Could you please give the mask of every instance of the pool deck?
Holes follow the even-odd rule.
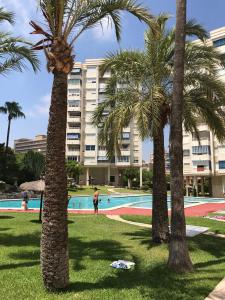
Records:
[[[185,208],[185,215],[188,216],[206,216],[210,213],[212,213],[221,210],[225,210],[225,202],[223,203],[207,203],[189,207]],[[100,210],[99,209],[99,214],[110,215],[142,215],[151,216],[152,214],[152,209],[138,208],[124,207],[119,208]],[[33,212],[39,212],[39,209],[30,209],[26,211],[24,211],[20,209],[0,209],[0,212],[28,212],[26,213]],[[69,213],[78,214],[93,214],[93,210],[83,210],[69,209]]]

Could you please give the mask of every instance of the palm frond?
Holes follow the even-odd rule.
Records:
[[[13,25],[14,23],[14,13],[6,11],[5,11],[3,7],[0,7],[0,22],[7,21],[11,24]]]

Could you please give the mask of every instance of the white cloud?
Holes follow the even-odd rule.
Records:
[[[38,104],[34,105],[31,109],[26,112],[26,115],[30,117],[34,117],[47,116],[49,112],[49,111],[51,96],[52,95],[48,94],[44,96],[40,99],[40,100]]]
[[[22,35],[27,37],[29,36],[29,32],[32,30],[30,25],[29,24],[30,20],[37,14],[37,2],[33,0],[0,0],[0,6],[4,7],[5,10],[11,11],[15,13],[15,16],[16,24],[12,26],[10,25],[6,22],[4,23],[5,29],[11,31],[16,35]]]
[[[96,27],[95,26],[92,30],[94,38],[95,38],[104,42],[105,41],[114,40],[115,38],[115,33],[111,19],[105,18],[101,21],[100,25],[99,23]]]

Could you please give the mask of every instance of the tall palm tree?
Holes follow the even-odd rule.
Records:
[[[120,11],[126,11],[148,23],[151,19],[149,12],[134,0],[40,0],[39,3],[46,27],[43,27],[32,21],[30,23],[34,30],[32,33],[42,35],[41,39],[33,49],[38,50],[44,50],[47,61],[47,67],[48,71],[53,73],[53,82],[47,139],[46,168],[45,183],[46,181],[44,213],[41,242],[41,262],[44,285],[48,290],[53,290],[64,288],[68,285],[69,277],[68,254],[67,204],[67,182],[65,164],[66,117],[67,115],[67,76],[73,68],[74,62],[73,47],[80,35],[85,31],[100,23],[105,17],[111,22],[115,29],[117,39],[120,39],[121,28]]]
[[[167,198],[164,152],[164,127],[170,120],[170,110],[173,88],[175,30],[166,31],[165,24],[167,17],[162,15],[156,21],[159,29],[156,36],[150,28],[146,34],[146,48],[144,52],[126,51],[108,55],[102,66],[102,73],[111,68],[112,75],[106,90],[107,100],[98,106],[93,117],[94,124],[104,123],[99,132],[100,142],[107,146],[109,156],[113,156],[115,149],[118,154],[120,150],[118,140],[121,134],[122,129],[127,127],[135,118],[141,138],[153,138],[154,150],[153,191],[153,202],[152,237],[154,242],[162,242],[168,239],[168,221]],[[225,101],[225,87],[216,74],[216,66],[224,63],[224,58],[212,47],[202,45],[198,46],[187,41],[186,46],[185,71],[185,104],[183,121],[185,129],[190,132],[197,132],[197,123],[200,117],[206,122],[220,140],[224,138],[224,112],[221,108]],[[186,25],[186,35],[194,34],[202,38],[208,35],[200,25],[190,21]],[[103,112],[106,110],[111,110],[107,118]],[[203,73],[204,68],[209,72]]]
[[[191,261],[188,251],[188,247],[186,241],[186,227],[184,211],[183,180],[183,137],[182,128],[184,105],[184,77],[185,55],[185,35],[186,13],[186,0],[176,0],[176,27],[175,42],[174,65],[173,97],[171,104],[171,127],[170,138],[171,170],[171,237],[169,247],[169,253],[168,266],[177,271],[182,272],[191,271],[193,267]]]
[[[25,118],[25,114],[22,111],[22,109],[18,102],[14,102],[14,101],[12,102],[5,102],[5,105],[1,107],[0,108],[0,112],[4,113],[8,115],[8,127],[7,131],[6,146],[6,153],[7,153],[9,142],[9,137],[10,133],[11,123],[13,119],[21,118]]]
[[[20,37],[14,37],[10,34],[6,32],[0,31],[0,75],[5,75],[12,70],[21,71],[27,68],[26,62],[28,62],[32,67],[34,71],[37,71],[39,67],[39,62],[35,53],[31,48],[30,50],[31,43],[28,42]],[[5,11],[1,6],[0,9],[0,23],[6,21],[13,25],[14,23],[14,14],[10,12]]]

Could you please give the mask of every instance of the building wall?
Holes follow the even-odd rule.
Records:
[[[222,197],[225,186],[225,143],[220,143],[209,129],[207,125],[200,121],[198,128],[200,136],[200,145],[197,139],[194,135],[183,131],[183,138],[184,160],[183,158],[184,175],[188,182],[190,177],[194,178],[193,182],[200,178],[205,177],[210,177],[212,180],[212,192],[213,196],[218,197]],[[225,27],[220,28],[210,32],[210,37],[207,41],[208,45],[216,47],[221,53],[225,53]],[[217,69],[220,77],[225,83],[225,69],[221,67]],[[202,42],[198,40],[193,43],[199,44]]]
[[[37,135],[34,140],[30,139],[21,138],[23,139],[14,140],[14,147],[15,153],[25,153],[32,150],[32,151],[36,151],[41,153],[45,155],[46,153],[46,148],[47,140],[46,135]]]
[[[123,140],[122,142],[124,149],[121,149],[121,157],[115,156],[115,161],[112,163],[108,161],[105,147],[98,144],[98,129],[92,125],[92,115],[97,106],[106,99],[105,90],[107,79],[111,76],[108,71],[102,78],[99,73],[99,68],[102,62],[102,59],[88,59],[83,63],[77,62],[68,78],[68,104],[67,127],[66,156],[68,160],[75,160],[84,165],[86,180],[93,173],[96,178],[96,183],[109,183],[109,178],[112,173],[113,175],[114,169],[120,168],[124,169],[131,166],[138,167],[142,166],[142,142],[139,137],[135,122],[132,122],[129,127],[123,130]],[[115,184],[119,184],[119,179],[116,178]],[[108,172],[108,167],[111,165],[110,174]],[[115,176],[119,176],[117,171]]]

